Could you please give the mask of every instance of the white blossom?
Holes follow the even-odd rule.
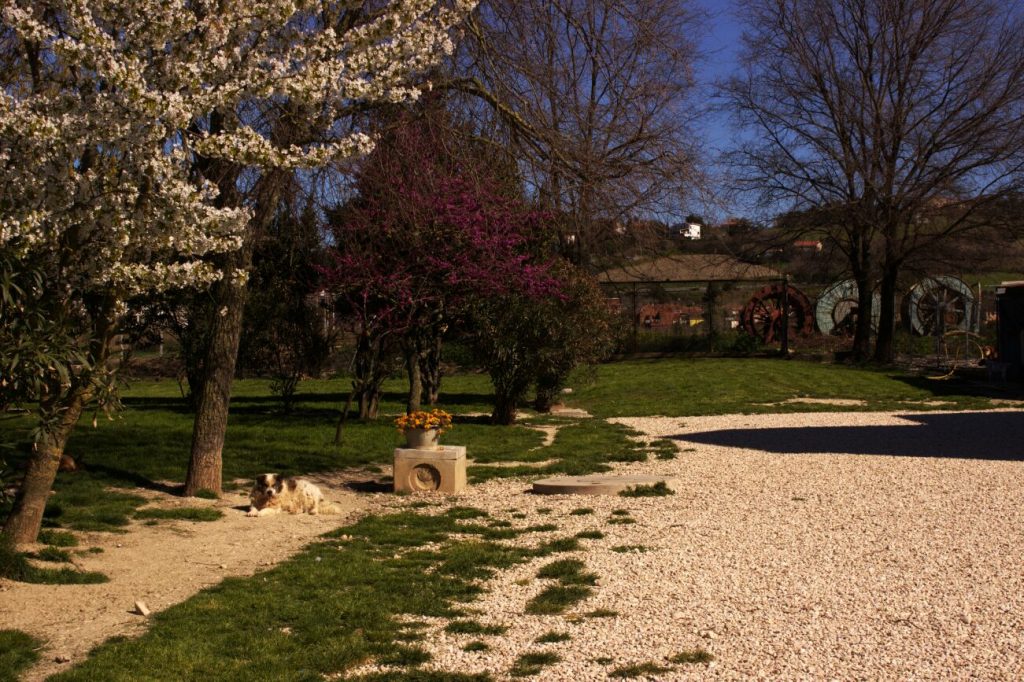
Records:
[[[399,0],[367,6],[366,18],[345,31],[319,25],[323,0],[0,0],[0,21],[22,50],[39,47],[38,74],[28,69],[0,92],[0,247],[18,253],[65,253],[71,280],[125,296],[183,286],[202,286],[222,277],[209,263],[209,256],[239,248],[249,212],[243,207],[217,207],[217,186],[195,176],[197,155],[257,167],[306,168],[369,152],[373,141],[363,133],[345,134],[312,146],[276,145],[240,113],[246,103],[287,100],[316,112],[329,112],[347,104],[406,101],[419,96],[418,76],[452,50],[452,29],[475,4],[466,0]],[[213,111],[226,112],[232,123],[223,130],[208,132],[200,123]],[[364,7],[362,2],[338,3],[350,11]]]

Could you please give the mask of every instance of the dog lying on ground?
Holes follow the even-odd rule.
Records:
[[[338,513],[338,509],[326,501],[322,492],[314,483],[301,479],[282,476],[272,473],[257,475],[255,484],[250,493],[251,506],[247,513],[249,517],[263,516],[283,512],[294,514],[307,513],[314,515]]]

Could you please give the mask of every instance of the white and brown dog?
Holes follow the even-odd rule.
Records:
[[[278,474],[270,473],[257,476],[255,484],[250,493],[251,506],[246,515],[252,517],[263,516],[283,512],[294,514],[307,513],[314,515],[338,513],[338,509],[326,501],[322,492],[316,485],[306,480],[288,477],[283,477]]]

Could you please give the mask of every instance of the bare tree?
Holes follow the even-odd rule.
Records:
[[[469,108],[475,107],[486,134],[514,155],[529,186],[545,208],[560,216],[566,250],[579,262],[588,265],[606,243],[633,217],[678,213],[686,195],[692,192],[699,174],[693,124],[701,111],[694,78],[696,33],[701,17],[688,2],[676,0],[492,0],[483,3],[470,21],[462,57],[450,87],[471,95]]]
[[[1020,3],[985,0],[742,0],[739,5],[747,26],[742,57],[743,73],[732,78],[724,88],[724,102],[752,135],[730,155],[738,189],[756,193],[765,204],[792,210],[814,209],[823,212],[860,288],[860,312],[854,343],[854,354],[864,360],[869,354],[871,291],[878,280],[881,297],[881,321],[874,357],[881,362],[892,361],[897,278],[909,258],[951,236],[983,225],[980,209],[1019,189],[1024,133],[1020,109],[1024,99],[1024,41]]]

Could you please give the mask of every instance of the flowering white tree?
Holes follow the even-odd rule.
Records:
[[[74,327],[74,362],[41,363],[43,377],[23,397],[38,403],[41,424],[26,475],[3,531],[17,542],[34,541],[67,438],[88,403],[107,392],[112,373],[107,350],[131,298],[178,287],[205,286],[229,276],[235,286],[244,280],[244,269],[219,270],[213,257],[241,247],[251,211],[232,195],[247,168],[300,168],[362,154],[373,146],[370,137],[335,124],[344,112],[367,104],[404,101],[419,95],[415,78],[452,50],[451,29],[474,4],[468,0],[395,0],[373,3],[314,0],[0,0],[0,256],[26,271],[42,272],[46,287],[21,301],[45,300],[47,313]],[[315,143],[281,145],[246,112],[285,103],[322,130]],[[32,306],[22,304],[0,307],[5,326]]]

